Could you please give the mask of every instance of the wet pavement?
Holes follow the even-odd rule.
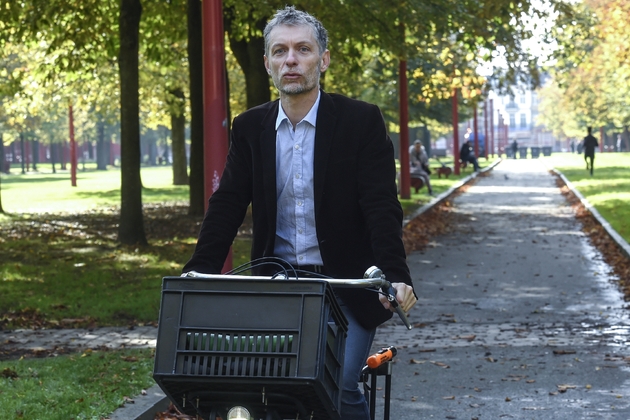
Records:
[[[454,207],[463,217],[454,232],[435,239],[427,250],[409,255],[408,260],[420,298],[410,317],[416,328],[408,332],[393,322],[379,329],[376,346],[397,345],[399,350],[394,369],[391,419],[630,419],[630,360],[626,346],[630,325],[623,298],[600,254],[592,247],[546,167],[538,160],[505,160],[454,201]]]
[[[461,216],[453,233],[435,238],[426,250],[409,255],[408,260],[420,301],[409,315],[415,329],[408,331],[394,320],[378,329],[374,349],[394,344],[399,348],[394,367],[391,419],[630,419],[630,355],[626,349],[630,328],[626,304],[600,254],[589,242],[547,168],[538,160],[504,160],[453,201],[455,209]],[[156,327],[137,327],[133,330],[111,328],[91,330],[16,331],[0,333],[0,340],[5,348],[49,349],[59,347],[82,349],[90,347],[153,347],[157,331]],[[144,419],[164,397],[154,388],[148,396],[138,397],[135,406],[118,410],[111,419]],[[382,418],[383,381],[380,377],[377,419]]]

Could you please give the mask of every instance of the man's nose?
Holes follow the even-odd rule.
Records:
[[[297,52],[293,49],[289,49],[287,55],[286,64],[289,66],[293,66],[297,64]]]

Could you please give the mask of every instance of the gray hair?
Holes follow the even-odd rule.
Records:
[[[285,9],[278,10],[272,19],[267,24],[263,32],[265,45],[265,54],[268,54],[270,32],[276,27],[281,25],[294,26],[307,25],[311,28],[319,46],[319,55],[321,56],[327,50],[328,38],[327,30],[324,27],[321,22],[311,15],[302,11],[296,10],[294,6],[286,6]]]

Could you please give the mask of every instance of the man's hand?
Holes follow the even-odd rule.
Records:
[[[396,290],[396,299],[399,303],[402,310],[406,313],[416,304],[417,300],[414,294],[412,287],[404,283],[392,283],[392,287]],[[387,297],[381,294],[379,295],[379,299],[385,308],[394,311],[387,299]]]

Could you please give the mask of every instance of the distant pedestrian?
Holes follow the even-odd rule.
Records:
[[[511,145],[511,148],[512,158],[516,159],[516,156],[518,148],[518,144],[516,140],[514,140]]]
[[[576,147],[574,139],[572,139],[570,143],[570,145],[571,153],[575,153],[575,149]]]
[[[616,150],[617,152],[621,152],[622,139],[620,134],[617,135]]]
[[[588,172],[590,170],[591,177],[593,174],[593,169],[595,149],[599,145],[597,140],[592,134],[592,127],[587,127],[587,132],[588,132],[587,136],[583,139],[584,158],[586,162],[586,168]]]

